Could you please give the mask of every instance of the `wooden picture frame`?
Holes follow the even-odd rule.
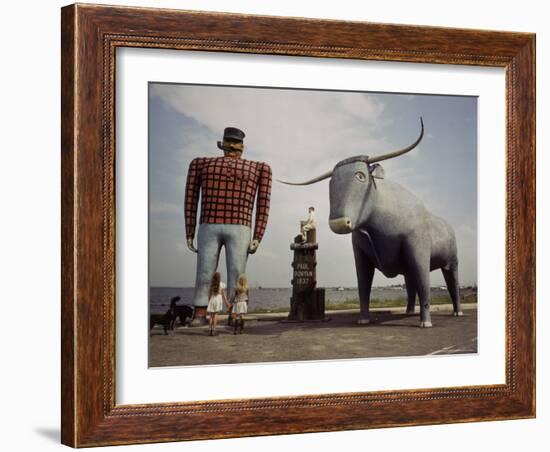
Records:
[[[229,14],[75,4],[62,8],[62,373],[62,444],[79,447],[358,429],[397,426],[524,418],[535,417],[535,38],[534,34]],[[315,395],[310,396],[133,405],[115,404],[115,104],[115,52],[118,47],[135,47],[338,58],[501,67],[506,69],[506,384],[497,385]]]

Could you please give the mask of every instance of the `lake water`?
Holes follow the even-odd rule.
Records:
[[[249,312],[253,312],[257,309],[267,310],[277,308],[290,308],[290,299],[292,292],[292,288],[250,288]],[[150,290],[150,305],[151,313],[162,313],[166,311],[169,304],[170,299],[175,296],[180,296],[181,298],[177,305],[182,305],[187,304],[192,305],[194,291],[194,287],[173,288],[175,287],[152,287]],[[347,288],[340,290],[333,288],[328,288],[325,293],[325,298],[327,302],[341,302],[357,300],[359,297],[357,288]],[[383,300],[401,298],[406,298],[406,290],[400,287],[374,287],[371,292],[371,298]],[[431,297],[436,296],[447,295],[446,289],[436,288],[431,288]],[[466,294],[466,291],[461,291],[462,296]]]

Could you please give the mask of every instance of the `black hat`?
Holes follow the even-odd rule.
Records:
[[[238,142],[243,142],[244,136],[245,138],[245,133],[241,130],[237,128],[233,127],[228,127],[224,129],[224,134],[223,139]],[[223,150],[225,150],[221,142],[218,141],[218,147]]]

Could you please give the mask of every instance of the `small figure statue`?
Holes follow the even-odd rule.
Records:
[[[293,252],[292,269],[292,295],[290,301],[290,309],[288,320],[301,322],[308,321],[322,321],[327,320],[325,313],[325,289],[317,287],[316,270],[317,264],[316,257],[316,253],[319,247],[316,238],[316,215],[314,206],[308,207],[308,216],[306,220],[300,221],[300,233],[294,237],[294,241],[290,244],[290,248]]]
[[[300,230],[302,237],[302,242],[306,243],[307,239],[307,232],[316,229],[316,217],[315,208],[311,205],[308,210],[308,219],[300,221]]]

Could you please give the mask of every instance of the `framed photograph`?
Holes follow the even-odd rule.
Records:
[[[75,447],[161,442],[535,417],[535,38],[533,34],[76,4],[62,8],[62,443]]]

